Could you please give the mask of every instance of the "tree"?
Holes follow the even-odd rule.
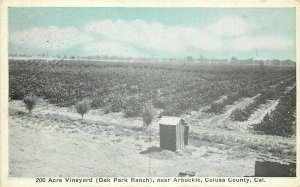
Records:
[[[143,109],[142,112],[143,125],[146,130],[151,123],[154,117],[154,108],[152,103],[150,102],[146,104]]]
[[[238,63],[238,58],[237,58],[233,56],[232,58],[231,56],[230,62],[233,63]]]
[[[281,65],[280,62],[280,60],[278,59],[273,59],[272,61],[272,65]]]
[[[82,120],[85,113],[86,114],[91,108],[91,101],[86,99],[85,99],[81,101],[76,104],[76,109],[78,113],[82,116]]]
[[[38,99],[38,97],[32,93],[29,93],[28,95],[24,97],[23,102],[25,103],[27,110],[28,108],[29,113],[32,113],[33,108],[34,108],[37,103]]]
[[[187,56],[186,59],[187,62],[191,62],[195,60],[194,59],[192,56]]]

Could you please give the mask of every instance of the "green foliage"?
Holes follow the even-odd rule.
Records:
[[[227,97],[223,102],[225,105],[230,105],[234,104],[235,101],[237,101],[242,98],[242,94],[241,96],[239,92],[236,93],[234,93],[228,96]]]
[[[28,110],[30,114],[37,103],[38,99],[38,97],[32,93],[30,93],[24,97],[23,102],[25,103],[27,110],[28,108]]]
[[[238,94],[240,97],[251,97],[256,94],[252,92],[254,91],[253,90],[241,89]]]
[[[138,93],[139,89],[138,86],[134,85],[135,86],[131,86],[129,87],[130,93]]]
[[[142,110],[142,105],[140,100],[136,97],[131,97],[127,99],[124,104],[125,106],[124,113],[126,117],[130,117],[139,116]]]
[[[153,105],[158,108],[163,109],[165,109],[167,106],[167,100],[165,98],[161,97],[162,98],[157,98],[153,101]]]
[[[81,101],[76,104],[76,109],[77,113],[78,113],[82,116],[82,120],[85,113],[86,114],[91,108],[91,101],[89,100],[85,99]]]
[[[263,118],[262,122],[259,123],[254,125],[253,128],[256,131],[260,133],[272,135],[285,136],[290,136],[295,135],[296,125],[296,119],[294,113],[296,109],[296,93],[295,88],[287,94],[283,97],[282,97],[275,110],[274,110]]]
[[[203,112],[206,112],[216,114],[222,114],[225,110],[227,105],[231,105],[235,102],[244,97],[246,97],[250,96],[250,91],[249,93],[247,92],[244,89],[242,90],[227,96],[222,102],[217,103],[213,103],[209,106],[211,107]],[[236,115],[235,113],[234,115]]]
[[[20,100],[24,99],[25,93],[26,92],[22,89],[20,90],[16,90],[10,91],[10,98],[13,100]]]
[[[261,92],[264,88],[268,89],[270,85],[278,84],[278,78],[288,75],[291,77],[295,74],[295,67],[265,67],[265,71],[261,71],[259,67],[255,66],[246,66],[222,65],[187,63],[184,67],[179,63],[149,63],[145,69],[145,64],[138,63],[118,63],[94,62],[81,60],[67,61],[63,61],[49,70],[44,71],[39,77],[33,81],[28,83],[26,80],[44,67],[41,61],[35,61],[9,60],[9,95],[13,100],[23,98],[24,92],[34,91],[37,96],[41,96],[49,102],[59,106],[68,107],[76,105],[78,98],[92,98],[92,108],[104,108],[106,113],[124,111],[126,116],[140,116],[143,106],[146,101],[153,100],[153,104],[158,108],[164,109],[165,112],[176,116],[192,110],[199,110],[201,107],[209,105],[222,96],[226,95],[228,98],[221,104],[212,104],[210,111],[219,114],[225,111],[227,105],[230,105],[244,97],[253,96]],[[84,69],[81,74],[81,79],[78,79],[78,69]],[[257,86],[269,79],[269,83]],[[161,94],[155,94],[158,89]]]
[[[114,112],[121,112],[122,110],[123,105],[122,100],[117,94],[115,97],[113,97],[107,101],[105,102],[107,102],[105,110],[105,113]]]
[[[247,121],[247,120],[249,116],[247,115],[249,114],[244,111],[240,109],[236,109],[231,113],[230,118],[231,120],[238,121]]]
[[[243,109],[240,109],[234,110],[230,116],[231,120],[238,121],[247,121],[251,115],[252,114],[262,105],[267,103],[270,100],[276,100],[278,99],[286,93],[283,92],[285,92],[288,85],[293,82],[288,81],[284,81],[276,85],[269,88],[266,88],[260,91],[260,95],[259,95],[255,98],[253,103],[250,104]]]
[[[222,102],[223,103],[214,103],[210,105],[210,108],[209,108],[203,112],[206,112],[216,114],[222,114],[224,112],[226,104]]]

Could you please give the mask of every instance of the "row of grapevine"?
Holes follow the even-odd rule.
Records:
[[[253,130],[260,133],[272,135],[285,136],[291,136],[295,135],[296,131],[296,88],[294,88],[286,94],[281,97],[279,102],[275,110],[274,110],[269,114],[264,117],[263,121],[257,124],[253,125]]]
[[[140,109],[149,101],[153,101],[154,106],[164,109],[165,114],[173,115],[177,115],[190,110],[196,110],[211,103],[223,95],[230,95],[227,104],[242,97],[251,95],[251,86],[258,84],[268,79],[271,80],[289,73],[294,73],[293,69],[280,67],[273,69],[266,69],[262,71],[256,66],[250,67],[225,65],[223,66],[187,66],[156,64],[104,63],[70,61],[64,62],[46,71],[31,81],[26,80],[45,66],[45,62],[41,62],[31,61],[32,62],[10,60],[9,65],[9,95],[11,99],[22,99],[26,93],[32,92],[36,95],[45,99],[59,106],[71,106],[86,98],[92,100],[92,108],[104,108],[106,112],[117,112],[122,111],[128,116],[136,116],[140,115]]]
[[[266,89],[261,90],[258,96],[256,98],[255,96],[254,102],[250,103],[248,106],[243,109],[236,109],[232,112],[230,116],[231,120],[238,121],[247,121],[251,115],[252,114],[262,105],[267,103],[267,101],[272,100],[276,100],[282,96],[288,87],[294,83],[295,81],[295,77],[291,78],[293,79],[290,78],[281,82],[275,86],[269,87],[264,88]]]

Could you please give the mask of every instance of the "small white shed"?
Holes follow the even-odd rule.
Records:
[[[184,121],[184,120],[178,117],[168,116],[163,116],[159,122],[160,136],[160,148],[162,149],[166,149],[174,151],[179,150],[184,148],[184,146],[188,144],[188,133],[189,127]]]

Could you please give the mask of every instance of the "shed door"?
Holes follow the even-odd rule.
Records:
[[[181,149],[181,144],[180,140],[181,138],[180,129],[180,125],[177,125],[178,129],[177,127],[177,134],[178,138],[177,139],[178,147],[177,148],[178,150]]]
[[[184,130],[182,125],[181,124],[177,124],[179,125],[176,125],[176,148],[178,149],[182,149],[184,146],[184,140],[183,142],[184,138],[184,133],[183,135],[184,131],[182,130]]]

